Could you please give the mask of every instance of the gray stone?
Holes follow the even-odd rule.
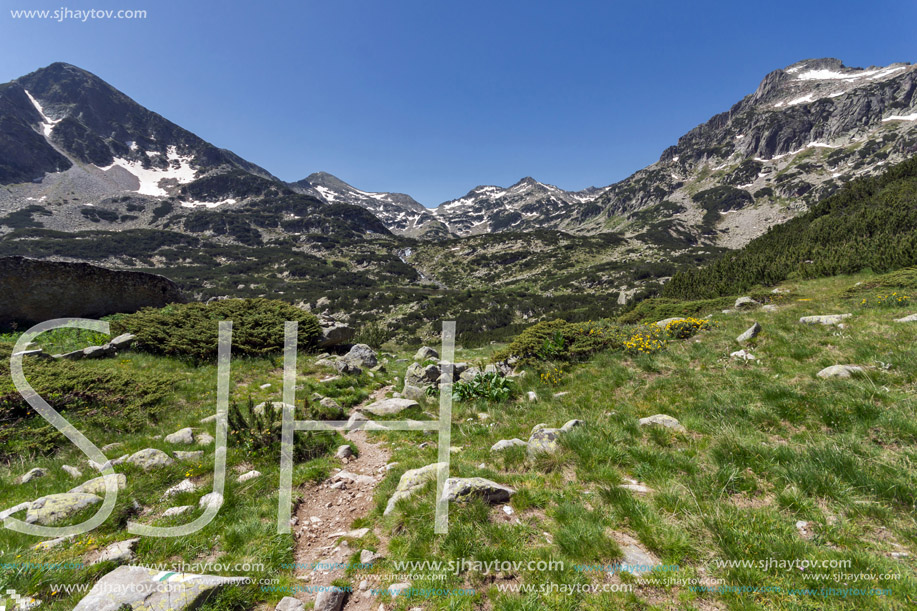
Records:
[[[358,411],[354,411],[348,419],[346,426],[347,430],[356,430],[362,427],[363,423],[368,421],[367,417],[362,412]]]
[[[405,384],[405,385],[401,393],[402,397],[415,401],[420,401],[426,397],[425,391],[421,388],[413,385]]]
[[[561,428],[561,431],[565,433],[569,432],[575,428],[585,425],[584,421],[577,419],[572,419],[564,424]]]
[[[667,318],[656,322],[656,326],[660,328],[665,329],[670,324],[677,321],[684,320],[684,317],[670,317],[672,318]]]
[[[106,477],[113,477],[117,490],[123,490],[126,486],[126,476],[121,473],[116,473],[111,476],[102,476],[91,479],[76,487],[69,491],[71,493],[82,493],[100,495],[106,494]]]
[[[505,450],[505,449],[518,446],[527,446],[528,444],[524,441],[517,438],[506,440],[501,440],[497,442],[491,447],[491,451],[494,452]]]
[[[178,506],[167,509],[163,513],[163,517],[170,517],[174,516],[181,515],[193,509],[193,506]]]
[[[346,375],[359,375],[362,373],[362,369],[355,364],[349,361],[341,359],[334,362],[333,366],[337,372]]]
[[[370,550],[363,549],[360,554],[360,563],[364,565],[369,565],[377,558],[377,554]]]
[[[194,443],[194,436],[192,428],[184,428],[171,434],[166,436],[164,440],[168,443],[189,445]]]
[[[474,498],[480,498],[489,503],[507,502],[515,493],[514,489],[480,477],[471,478],[451,478],[447,479],[444,487],[443,498],[450,502],[464,502]]]
[[[363,407],[362,410],[378,416],[397,414],[407,409],[418,405],[417,401],[403,398],[392,398],[388,399],[384,399]]]
[[[528,442],[528,446],[527,451],[530,457],[540,453],[553,454],[557,452],[559,448],[559,438],[565,432],[560,429],[554,428],[539,428],[532,433]]]
[[[243,483],[250,480],[261,476],[260,472],[256,470],[251,470],[239,476],[236,481],[239,483]]]
[[[401,477],[394,493],[388,502],[383,515],[389,515],[394,509],[397,503],[401,500],[410,497],[423,487],[428,482],[436,479],[438,470],[442,466],[446,466],[446,463],[434,463],[423,467],[405,472]]]
[[[284,407],[290,405],[277,401],[268,401],[257,404],[253,409],[253,413],[260,416],[265,416],[266,411],[269,407],[274,418],[281,418]],[[294,414],[295,412],[295,406],[294,408]]]
[[[116,353],[115,349],[108,344],[101,346],[90,346],[83,349],[83,358],[88,359],[104,358],[112,356]]]
[[[166,490],[163,497],[166,498],[178,494],[186,492],[193,492],[197,490],[197,485],[189,479],[185,479]]]
[[[352,449],[349,445],[340,445],[337,450],[335,456],[340,459],[348,459],[354,456]]]
[[[347,531],[342,531],[329,534],[329,538],[347,538],[360,539],[366,536],[371,530],[367,527],[363,528]]]
[[[341,589],[335,588],[330,589],[326,588],[319,592],[315,600],[313,611],[340,611],[347,593]]]
[[[615,538],[621,550],[623,557],[618,567],[620,571],[629,573],[636,576],[652,572],[660,563],[659,559],[645,548],[635,539],[623,533],[616,533]]]
[[[895,322],[903,323],[912,322],[917,322],[917,314],[913,314],[902,318],[896,319],[895,318]]]
[[[419,349],[414,356],[414,360],[422,362],[423,361],[437,359],[439,358],[439,353],[434,349],[430,347],[424,346]]]
[[[116,542],[103,549],[97,558],[90,563],[90,565],[98,564],[104,562],[115,562],[120,564],[132,561],[135,556],[133,551],[140,538],[134,538]]]
[[[459,378],[461,381],[468,382],[473,381],[477,377],[483,373],[478,367],[471,366],[459,374]]]
[[[209,446],[214,442],[214,438],[208,432],[203,432],[196,436],[196,444],[203,446]]]
[[[730,358],[739,359],[745,361],[753,361],[758,359],[754,354],[750,353],[743,349],[744,350],[735,351],[730,354]]]
[[[673,417],[663,414],[657,414],[652,416],[640,419],[638,424],[641,426],[660,426],[672,429],[679,432],[684,432],[686,431],[685,427],[680,424],[678,420]]]
[[[216,492],[210,492],[202,497],[199,501],[199,507],[204,510],[206,507],[214,505],[218,507],[222,506],[224,500],[222,495]]]
[[[355,329],[349,325],[339,322],[334,322],[329,325],[321,327],[321,336],[318,341],[318,348],[328,348],[349,342],[355,336]]]
[[[109,451],[123,447],[123,442],[114,442],[106,445],[101,448],[102,452],[105,453],[109,452]]]
[[[204,452],[201,450],[196,451],[174,451],[173,453],[176,459],[183,461],[191,461],[202,460]]]
[[[749,297],[745,296],[743,297],[739,297],[735,302],[733,307],[738,310],[744,310],[753,309],[762,305],[757,301]]]
[[[739,336],[736,339],[737,342],[742,343],[748,342],[758,336],[762,329],[761,325],[757,321],[754,324]]]
[[[291,597],[284,597],[275,608],[275,611],[305,611],[305,606],[303,602]],[[340,605],[339,606],[334,611],[340,610]],[[319,609],[317,605],[314,609]]]
[[[776,305],[772,304],[767,304],[763,306],[762,305],[761,311],[764,312],[775,312],[779,309]]]
[[[341,358],[346,361],[360,368],[367,369],[374,367],[378,365],[378,359],[376,353],[367,344],[357,344],[352,346],[349,352]]]
[[[27,511],[25,522],[31,524],[51,525],[66,520],[85,508],[103,502],[100,497],[92,494],[78,493],[66,493],[62,494],[53,494],[37,499],[30,504]]]
[[[538,395],[533,391],[528,391],[527,394],[527,400],[530,402],[537,402],[538,398]]]
[[[73,611],[120,611],[126,607],[139,611],[184,611],[200,607],[207,600],[213,597],[223,587],[244,582],[246,578],[238,577],[223,577],[185,573],[175,573],[170,576],[165,576],[157,569],[134,566],[121,566],[100,579],[90,591],[75,607]]]
[[[78,468],[68,465],[62,465],[62,470],[66,472],[70,476],[75,478],[82,477],[82,472]]]
[[[134,334],[126,333],[113,338],[109,343],[116,351],[126,350],[131,347],[136,338]]]
[[[835,365],[823,369],[818,372],[817,376],[824,379],[831,378],[835,378],[846,379],[850,378],[855,374],[861,374],[865,372],[863,367],[855,365]]]
[[[848,313],[846,314],[822,315],[801,317],[798,321],[802,324],[813,324],[832,325],[836,325],[840,323],[844,320],[851,317],[853,315]]]
[[[439,380],[441,373],[439,366],[431,364],[426,366],[416,363],[412,363],[407,369],[405,374],[404,381],[406,386],[414,386],[419,388],[423,388],[434,384]]]
[[[160,450],[151,448],[147,448],[139,451],[127,458],[127,461],[140,467],[145,470],[171,465],[174,461],[164,452]]]
[[[24,484],[41,477],[45,477],[47,474],[47,470],[43,468],[33,468],[26,473],[21,476],[18,480],[19,484]]]
[[[32,502],[22,502],[22,503],[2,511],[0,511],[0,521],[4,520],[8,517],[22,511],[28,509]]]
[[[11,356],[16,357],[22,357],[23,359],[31,357],[42,359],[48,359],[53,357],[45,352],[41,348],[37,348],[13,353]]]
[[[335,410],[339,412],[343,412],[343,408],[338,402],[333,399],[329,397],[323,397],[319,402],[320,405],[325,408],[331,410]]]

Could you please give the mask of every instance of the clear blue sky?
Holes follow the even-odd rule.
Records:
[[[56,61],[69,62],[94,72],[144,105],[221,147],[228,148],[289,181],[323,169],[364,190],[407,192],[427,206],[457,197],[479,184],[509,185],[526,175],[569,189],[609,184],[654,161],[680,135],[753,91],[766,72],[809,57],[837,57],[854,67],[917,60],[917,3],[910,1],[755,2],[567,1],[310,0],[273,2],[188,0],[0,0],[0,83]],[[70,22],[12,20],[9,9],[61,8],[147,9],[147,20]]]

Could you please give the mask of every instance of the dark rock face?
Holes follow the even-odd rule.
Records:
[[[140,272],[111,270],[83,263],[50,262],[17,257],[0,257],[0,325],[21,324],[33,324],[56,318],[71,317],[96,318],[115,313],[130,313],[145,307],[160,307],[170,303],[186,301],[177,286],[166,277]]]

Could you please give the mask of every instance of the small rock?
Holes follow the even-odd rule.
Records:
[[[835,378],[846,379],[850,378],[855,374],[860,374],[865,372],[864,368],[856,365],[835,365],[826,368],[818,372],[817,376],[824,379],[831,378]]]
[[[164,498],[166,498],[184,492],[192,492],[197,490],[197,485],[189,479],[186,479],[178,484],[167,489],[164,494]]]
[[[362,410],[378,416],[398,414],[406,409],[417,406],[417,401],[403,398],[399,399],[393,398],[388,399],[384,399],[363,407]]]
[[[364,565],[368,565],[372,563],[376,559],[377,555],[373,551],[369,550],[362,550],[360,556],[360,563]]]
[[[672,429],[679,432],[684,432],[686,431],[685,427],[680,424],[678,420],[673,417],[663,414],[657,414],[652,416],[640,419],[639,422],[639,426],[661,426]]]
[[[802,324],[811,324],[834,325],[840,324],[844,320],[851,317],[853,315],[848,313],[846,314],[822,315],[801,317],[798,321]]]
[[[199,450],[200,451],[174,451],[173,453],[176,459],[183,461],[191,461],[202,460],[204,452]]]
[[[482,498],[489,503],[507,502],[515,493],[514,489],[480,477],[471,478],[450,478],[446,480],[443,493],[443,499],[452,502],[463,502],[473,498]]]
[[[275,611],[304,611],[305,607],[304,603],[292,597],[284,597],[275,608]],[[315,609],[319,608],[317,605]]]
[[[251,470],[239,476],[236,481],[239,483],[242,483],[261,476],[260,472],[256,470]]]
[[[101,450],[104,454],[112,450],[123,447],[123,442],[113,442],[102,447]]]
[[[106,562],[126,563],[134,560],[134,548],[141,538],[134,538],[116,542],[106,547],[90,565]]]
[[[757,360],[757,357],[743,349],[741,350],[730,353],[730,357],[733,358],[740,359],[744,361],[750,361]]]
[[[779,309],[776,305],[772,304],[767,304],[763,306],[762,305],[761,311],[764,312],[775,312]]]
[[[263,390],[270,388],[273,385],[270,383],[266,383],[259,386],[259,388]]]
[[[532,391],[528,391],[527,394],[527,400],[530,402],[535,402],[538,400],[538,396],[536,392]]]
[[[514,515],[514,512],[511,506],[507,505],[502,506],[502,510],[506,515],[510,516]]]
[[[349,531],[343,531],[330,534],[328,538],[338,538],[343,537],[347,538],[360,539],[366,536],[370,532],[370,528],[362,528]]]
[[[199,507],[203,509],[209,506],[213,506],[220,507],[223,503],[223,496],[216,492],[210,492],[202,497],[199,501]]]
[[[77,478],[82,477],[82,472],[78,468],[68,465],[62,465],[62,470],[72,477]]]
[[[393,584],[386,589],[392,596],[396,596],[407,595],[411,588],[411,584],[407,582]]]
[[[760,306],[761,304],[757,301],[749,297],[745,296],[746,297],[739,297],[735,302],[733,307],[738,310],[743,310],[752,309]]]
[[[85,508],[103,502],[100,497],[92,494],[78,493],[65,493],[63,494],[52,494],[33,501],[28,507],[25,522],[31,524],[51,525],[66,520]]]
[[[18,479],[18,483],[23,484],[27,483],[33,480],[47,475],[47,470],[43,468],[33,468],[23,475]]]
[[[209,446],[214,442],[214,438],[208,432],[203,432],[196,436],[196,444],[203,446]]]
[[[211,422],[215,422],[217,418],[217,414],[213,414],[204,418],[202,418],[199,422],[203,424],[209,423]]]
[[[758,336],[762,329],[761,325],[756,321],[752,326],[735,339],[740,343],[745,343]]]
[[[913,322],[917,322],[917,314],[913,314],[902,318],[896,319],[895,318],[895,322],[904,323]]]
[[[103,475],[89,480],[69,491],[71,493],[82,493],[100,495],[106,494],[106,477],[112,477]],[[113,475],[116,486],[119,491],[126,487],[126,475],[119,473]]]
[[[388,515],[394,510],[396,503],[402,499],[408,498],[418,491],[428,482],[436,479],[438,470],[441,466],[445,466],[445,463],[434,463],[423,467],[405,472],[401,477],[394,493],[388,502],[383,515]]]
[[[348,459],[354,456],[354,453],[349,445],[343,445],[338,447],[335,456],[340,459]]]
[[[180,515],[192,510],[192,506],[178,506],[170,508],[163,512],[163,517],[170,517]]]
[[[184,428],[165,437],[165,442],[173,444],[180,444],[189,445],[194,443],[194,439],[193,430],[190,428]]]

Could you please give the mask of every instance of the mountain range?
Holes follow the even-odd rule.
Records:
[[[314,304],[320,293],[331,295],[332,307],[402,321],[413,317],[422,325],[444,311],[421,304],[431,292],[504,290],[498,302],[463,301],[467,313],[501,310],[500,324],[506,326],[578,305],[582,316],[657,293],[672,274],[701,264],[727,249],[740,248],[769,229],[799,215],[856,178],[870,176],[917,153],[917,66],[902,62],[883,67],[851,68],[836,59],[808,59],[769,73],[754,92],[679,138],[655,163],[616,183],[572,192],[526,177],[511,186],[482,185],[434,208],[426,208],[407,194],[363,191],[324,171],[290,183],[231,152],[213,145],[138,104],[94,74],[60,62],[0,86],[0,253],[66,260],[79,260],[158,271],[174,277],[198,298],[276,292]],[[561,307],[560,295],[580,300]]]

